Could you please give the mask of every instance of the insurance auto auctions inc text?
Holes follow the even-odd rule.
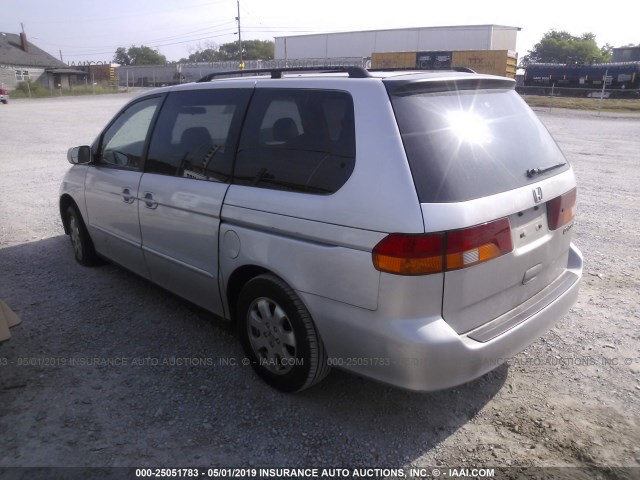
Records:
[[[261,468],[259,469],[244,469],[242,477],[247,478],[255,477],[262,478],[367,478],[466,478],[491,478],[495,476],[495,470],[490,468],[417,468],[356,468],[352,469],[344,468],[306,468],[300,469],[290,468]],[[229,477],[228,472],[220,472],[222,477]]]

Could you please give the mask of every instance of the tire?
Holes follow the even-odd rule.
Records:
[[[294,291],[281,279],[271,274],[263,274],[249,281],[240,292],[237,305],[237,322],[239,338],[255,372],[267,383],[278,390],[286,392],[298,392],[310,387],[323,379],[329,372],[330,368],[327,363],[326,351],[308,311]]]
[[[99,260],[96,254],[94,246],[79,211],[75,205],[70,205],[66,211],[66,216],[70,239],[76,261],[80,264],[86,266],[91,266],[99,264]]]

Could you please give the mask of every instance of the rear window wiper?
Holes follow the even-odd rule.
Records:
[[[533,176],[542,174],[555,169],[566,165],[566,163],[561,163],[545,168],[535,168],[529,169],[525,172],[528,178],[532,178]]]

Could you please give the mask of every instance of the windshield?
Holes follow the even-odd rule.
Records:
[[[511,190],[559,173],[567,169],[568,165],[557,145],[541,122],[515,91],[504,89],[486,89],[430,93],[390,94],[417,191],[421,203],[460,202]],[[531,177],[526,174],[534,168],[540,173]],[[559,164],[564,166],[546,170]]]

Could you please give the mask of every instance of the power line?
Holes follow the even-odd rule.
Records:
[[[192,39],[176,42],[166,43],[162,44],[148,45],[150,48],[154,47],[158,47],[176,45],[215,38],[231,35],[233,32],[226,33],[204,37]],[[112,54],[116,51],[112,49],[112,50],[100,52],[65,52],[65,55],[70,56],[87,56],[91,55]]]
[[[113,44],[97,45],[84,47],[76,45],[71,45],[59,44],[41,39],[40,40],[51,45],[53,45],[59,48],[69,48],[81,50],[91,50],[111,48],[116,48],[125,44],[156,44],[156,42],[161,42],[188,37],[197,34],[202,35],[206,33],[212,33],[227,30],[228,32],[229,28],[218,28],[236,22],[232,21],[229,21],[220,24],[191,31],[166,37],[162,37],[151,40],[128,42],[120,42],[117,44]]]
[[[234,21],[228,21],[223,23],[209,27],[206,27],[189,32],[183,34],[179,34],[172,36],[159,38],[157,39],[145,41],[141,43],[150,43],[159,41],[163,41],[175,39],[188,36],[200,32],[201,35],[205,31],[212,30],[207,33],[212,33],[216,31],[223,30],[218,28],[223,26],[235,23]]]

